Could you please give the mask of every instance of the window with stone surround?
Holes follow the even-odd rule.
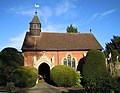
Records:
[[[71,57],[70,53],[67,57],[68,65],[69,66],[71,66]]]
[[[75,59],[73,57],[72,62],[72,67],[75,67]]]
[[[63,59],[63,64],[69,66],[73,68],[75,68],[76,63],[75,65],[76,62],[75,58],[73,58],[69,53],[66,57],[66,58]]]
[[[64,65],[67,65],[67,60],[68,59],[64,58]]]

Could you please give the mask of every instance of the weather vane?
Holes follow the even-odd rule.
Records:
[[[37,8],[39,8],[39,5],[37,4],[35,4],[35,8],[36,10],[35,14],[37,14]]]

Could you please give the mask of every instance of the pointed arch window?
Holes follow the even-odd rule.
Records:
[[[76,65],[76,61],[75,58],[71,57],[71,55],[69,53],[65,59],[64,57],[63,64],[71,67],[75,69]]]
[[[75,59],[73,57],[72,62],[72,67],[75,67]]]
[[[68,66],[71,66],[71,57],[70,53],[67,57],[68,62]]]
[[[68,59],[64,58],[64,65],[67,65],[67,60]]]

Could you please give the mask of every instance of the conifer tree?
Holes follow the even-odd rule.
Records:
[[[71,24],[72,25],[68,26],[66,30],[67,30],[67,33],[77,33],[78,32],[77,29],[78,28],[76,28]]]

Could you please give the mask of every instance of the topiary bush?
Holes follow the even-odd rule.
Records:
[[[105,57],[105,56],[103,52],[98,50],[90,50],[87,54],[85,60],[85,62],[83,66],[83,74],[82,72],[83,76],[83,79],[84,83],[83,81],[84,87],[87,89],[85,90],[89,90],[86,92],[91,93],[91,92],[94,93],[92,92],[96,93],[99,89],[100,91],[103,85],[104,81],[105,81],[107,80],[105,79],[110,77],[108,70],[107,72]]]
[[[82,73],[84,77],[84,80],[88,80],[86,79],[90,77],[91,79],[94,78],[102,76],[108,76],[108,72],[106,66],[105,56],[103,52],[98,50],[90,50],[87,54],[85,60],[85,64],[83,64],[83,73]]]
[[[16,68],[24,65],[24,59],[22,55],[22,53],[20,53],[17,49],[10,47],[6,47],[8,48],[4,48],[1,52],[0,56],[2,61],[3,61],[3,63],[14,68]]]
[[[50,72],[50,78],[54,83],[56,86],[69,87],[75,85],[77,80],[76,75],[76,73],[74,69],[68,66],[62,65],[58,65],[54,67],[53,67]]]
[[[4,86],[8,83],[6,82],[10,82],[8,79],[13,71],[17,68],[18,68],[24,65],[24,59],[22,53],[20,53],[17,49],[10,47],[6,47],[8,48],[4,48],[0,53],[0,62],[1,60],[2,64],[0,64],[0,85]]]
[[[22,66],[24,67],[21,67],[15,70],[12,75],[11,78],[12,82],[14,82],[15,86],[18,87],[24,88],[27,87],[33,87],[36,83],[36,81],[38,77],[38,72],[36,68],[32,67],[24,66],[26,67]]]

